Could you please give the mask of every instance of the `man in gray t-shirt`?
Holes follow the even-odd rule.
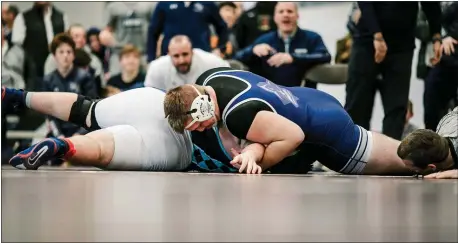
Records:
[[[448,175],[447,178],[458,178],[458,172],[458,107],[454,107],[456,108],[443,117],[439,123],[435,132],[425,129],[420,129],[412,133],[402,140],[402,141],[398,148],[398,154],[400,158],[404,160],[405,165],[420,174],[425,175],[440,171],[445,171],[441,173],[437,173],[427,177],[438,178],[438,174],[444,174]]]
[[[102,44],[112,47],[112,57],[110,60],[110,74],[113,75],[120,72],[119,61],[118,55],[123,46],[127,44],[131,44],[135,46],[143,53],[144,53],[146,47],[147,31],[151,15],[156,5],[156,2],[111,2],[106,5],[104,16],[104,21],[106,25],[106,29],[100,34]]]

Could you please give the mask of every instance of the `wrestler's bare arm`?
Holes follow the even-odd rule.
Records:
[[[242,153],[252,153],[252,154],[255,159],[256,163],[260,164],[264,155],[265,149],[266,148],[264,145],[257,143],[251,143],[244,148],[243,147]]]
[[[282,160],[289,155],[303,142],[305,135],[302,130],[298,125],[283,117],[272,112],[264,111],[259,111],[251,125],[247,135],[247,139],[254,142],[267,145],[264,152],[263,158],[259,164],[263,170],[268,169]]]
[[[231,162],[232,165],[239,170],[240,173],[245,172],[249,174],[259,174],[262,172],[262,168],[259,164],[262,160],[265,150],[265,146],[261,144],[257,143],[246,143],[242,148],[241,153],[234,149],[231,150],[233,156],[233,160]]]
[[[454,170],[450,170],[434,173],[430,174],[425,176],[424,178],[429,179],[458,179],[458,169],[452,169]]]

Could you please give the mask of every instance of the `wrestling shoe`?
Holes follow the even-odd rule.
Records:
[[[25,102],[26,92],[22,90],[12,89],[10,88],[2,87],[2,93],[1,97],[2,103],[2,109],[5,109],[11,112],[17,112],[24,108],[25,106]]]
[[[53,138],[49,138],[42,141],[15,155],[9,162],[12,166],[18,169],[36,170],[48,161],[52,159],[56,159],[63,158],[68,152],[70,150],[68,144],[65,140],[61,139]]]

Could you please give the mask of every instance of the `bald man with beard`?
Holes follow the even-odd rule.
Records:
[[[170,40],[168,47],[168,55],[159,58],[151,62],[148,69],[145,82],[145,87],[152,87],[164,90],[168,90],[180,85],[194,83],[198,76],[207,70],[219,67],[229,67],[229,64],[221,58],[213,54],[197,48],[193,48],[191,41],[187,36],[181,35],[177,35]]]

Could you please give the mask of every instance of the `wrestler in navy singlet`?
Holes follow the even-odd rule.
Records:
[[[221,119],[231,133],[238,138],[245,139],[249,129],[257,113],[262,110],[275,112],[295,123],[301,127],[305,135],[304,143],[297,149],[309,151],[305,156],[318,160],[332,170],[344,173],[357,174],[363,170],[370,153],[371,137],[369,133],[355,124],[337,99],[326,93],[318,90],[300,87],[284,87],[273,83],[265,78],[249,72],[223,68],[218,68],[207,71],[199,77],[197,84],[211,87],[216,91],[218,105],[221,113]]]

